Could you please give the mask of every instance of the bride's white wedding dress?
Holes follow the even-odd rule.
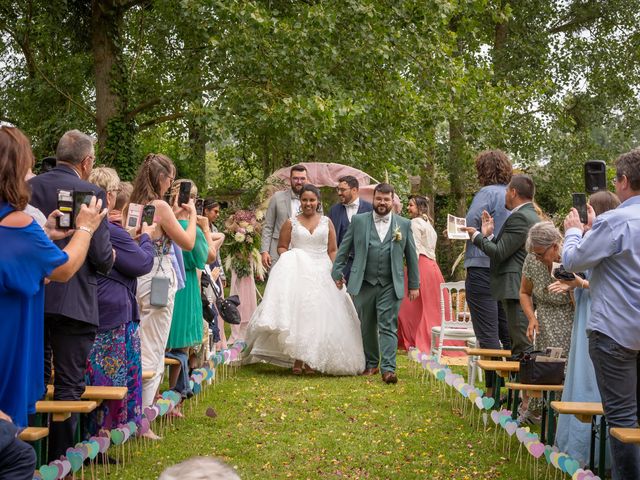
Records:
[[[262,301],[251,318],[246,337],[249,362],[264,361],[289,368],[295,359],[302,360],[314,369],[324,373],[339,375],[356,375],[364,370],[365,364],[359,319],[351,299],[344,288],[339,291],[331,277],[332,264],[327,252],[329,229],[328,217],[323,216],[312,234],[293,217],[292,221],[291,249],[280,256],[270,273]]]

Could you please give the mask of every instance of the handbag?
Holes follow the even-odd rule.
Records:
[[[150,305],[157,307],[165,307],[168,305],[169,295],[169,290],[171,282],[170,278],[165,273],[162,265],[162,261],[164,256],[164,249],[161,255],[156,254],[159,258],[158,266],[154,275],[151,280]]]
[[[561,359],[553,359],[546,357],[544,352],[538,351],[520,354],[519,359],[520,366],[519,373],[519,381],[524,384],[545,385],[562,385],[564,380],[565,361]],[[545,362],[538,360],[538,357],[545,357]]]
[[[241,323],[241,316],[237,307],[241,304],[238,295],[232,295],[226,298],[221,298],[216,288],[212,288],[216,296],[216,306],[219,314],[225,322],[233,325],[237,325]]]

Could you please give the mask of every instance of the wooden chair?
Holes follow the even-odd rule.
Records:
[[[594,471],[595,463],[595,446],[596,432],[599,432],[599,458],[598,475],[603,479],[605,474],[606,440],[607,429],[602,404],[598,402],[570,402],[552,401],[550,404],[552,409],[558,414],[567,414],[575,416],[581,422],[591,424],[590,454],[589,465],[591,470]],[[601,418],[598,426],[597,417]]]
[[[465,284],[464,280],[459,282],[441,283],[440,288],[441,318],[441,325],[432,328],[432,342],[431,353],[437,353],[437,361],[440,362],[443,350],[463,350],[468,347],[463,346],[445,345],[446,340],[475,341],[475,334],[471,322],[471,318],[466,301],[464,297]],[[456,308],[453,307],[453,298],[455,296]]]

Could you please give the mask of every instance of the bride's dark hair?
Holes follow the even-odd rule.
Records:
[[[318,202],[317,211],[320,212],[322,208],[321,201],[321,197],[320,190],[315,185],[307,183],[303,187],[300,194],[300,198],[305,192],[312,192],[316,197]]]

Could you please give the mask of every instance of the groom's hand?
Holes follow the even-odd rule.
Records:
[[[409,292],[409,297],[410,301],[412,301],[419,297],[419,289],[410,289]]]
[[[340,290],[343,288],[344,282],[344,278],[339,279],[341,280],[335,280],[336,287]]]

